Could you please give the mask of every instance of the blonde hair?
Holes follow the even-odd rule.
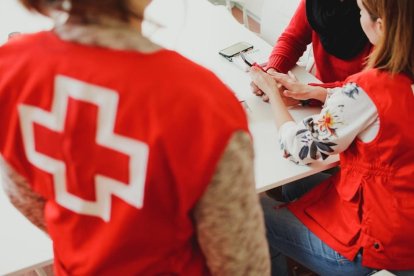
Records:
[[[388,71],[393,74],[404,73],[411,77],[414,81],[414,0],[361,0],[370,15],[373,22],[379,18],[382,20],[383,34],[368,60],[368,68],[376,68]]]

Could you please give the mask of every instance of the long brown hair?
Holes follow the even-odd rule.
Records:
[[[69,12],[70,15],[78,17],[82,19],[92,18],[95,16],[106,16],[118,19],[123,21],[128,22],[131,17],[135,17],[140,19],[144,18],[142,14],[135,14],[128,6],[128,0],[70,0],[71,8]],[[34,10],[47,16],[50,9],[63,9],[62,4],[65,2],[62,0],[19,0],[23,5],[30,10]]]
[[[368,68],[377,68],[388,71],[394,74],[401,73],[406,73],[414,80],[414,0],[361,0],[374,22],[378,17],[382,19],[383,34],[369,58],[368,63]]]

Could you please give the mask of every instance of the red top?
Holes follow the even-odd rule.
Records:
[[[0,151],[4,158],[16,171],[27,179],[35,191],[47,199],[44,214],[49,233],[54,242],[55,270],[60,275],[209,275],[208,269],[196,238],[192,210],[210,182],[218,161],[232,134],[237,130],[247,131],[247,123],[244,111],[232,93],[210,72],[171,51],[163,50],[149,55],[131,51],[120,51],[63,42],[49,31],[13,40],[0,49],[0,108],[4,116],[0,116]]]
[[[414,133],[412,129],[413,123],[414,98],[411,86],[412,82],[407,76],[401,75],[392,76],[387,73],[376,70],[370,70],[350,77],[345,81],[357,83],[369,96],[378,110],[380,125],[377,137],[369,143],[364,143],[357,139],[340,156],[340,172],[318,186],[290,205],[289,209],[316,235],[331,247],[351,261],[362,248],[363,265],[371,268],[395,270],[414,270],[414,200]]]
[[[326,52],[321,43],[318,35],[311,27],[307,19],[306,12],[306,5],[305,0],[302,0],[288,26],[279,38],[269,58],[267,68],[274,68],[278,71],[284,73],[294,67],[299,59],[303,54],[308,44],[312,43],[316,69],[316,77],[320,80],[325,83],[329,82],[342,81],[351,75],[361,71],[364,66],[365,58],[369,55],[371,48],[370,44],[357,56],[350,60],[342,60]]]

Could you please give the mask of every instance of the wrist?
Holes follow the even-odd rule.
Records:
[[[266,73],[279,73],[276,69],[271,67],[271,68],[266,69]]]
[[[309,96],[310,99],[314,99],[318,100],[322,102],[325,102],[327,94],[327,90],[325,88],[317,86],[308,86],[310,87]]]
[[[272,92],[267,94],[269,99],[270,104],[271,103],[275,103],[276,104],[280,102],[284,103],[283,102],[283,100],[277,88],[276,90],[272,91],[270,91]]]

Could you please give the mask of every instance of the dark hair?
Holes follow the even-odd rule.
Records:
[[[138,15],[131,11],[127,4],[128,0],[70,0],[71,8],[68,14],[85,19],[86,18],[92,18],[95,16],[106,16],[119,19],[128,22],[131,17],[136,17],[142,19],[143,15]],[[23,5],[30,10],[34,10],[45,15],[49,15],[49,11],[52,9],[64,10],[63,3],[66,1],[60,0],[19,0]]]
[[[307,19],[311,27],[319,36],[320,41],[325,51],[334,56],[343,60],[349,60],[354,58],[362,52],[367,46],[369,42],[360,24],[360,11],[356,0],[306,0],[306,13]]]
[[[368,61],[368,67],[386,70],[392,73],[406,73],[414,80],[414,19],[414,0],[361,0],[364,6],[370,15],[371,19],[374,21],[380,18],[383,24],[383,34],[370,57]]]

